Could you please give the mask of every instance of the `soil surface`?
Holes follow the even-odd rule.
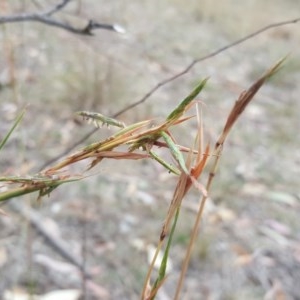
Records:
[[[240,93],[283,56],[290,54],[283,69],[261,89],[234,128],[224,148],[219,169],[214,181],[197,241],[194,248],[181,299],[209,300],[300,299],[300,195],[299,180],[300,154],[299,150],[300,106],[300,55],[299,50],[300,24],[296,23],[268,30],[215,56],[198,63],[186,74],[161,87],[143,103],[118,117],[127,124],[150,118],[164,118],[192,89],[203,77],[211,77],[201,97],[206,137],[215,142],[230,110]],[[55,17],[82,27],[90,19],[123,25],[126,34],[97,30],[93,36],[81,36],[37,23],[20,23],[1,25],[0,88],[0,139],[4,136],[23,107],[27,106],[24,119],[1,152],[1,176],[35,174],[50,160],[58,156],[92,130],[92,126],[74,117],[75,112],[80,110],[97,111],[109,116],[141,98],[161,81],[184,70],[190,63],[267,25],[299,17],[299,2],[294,0],[242,1],[157,1],[74,1]],[[8,216],[0,215],[0,299],[27,299],[27,295],[41,295],[39,299],[56,290],[54,299],[139,299],[149,263],[148,257],[158,241],[162,224],[176,184],[176,177],[152,160],[134,161],[106,160],[89,172],[84,180],[61,186],[37,204],[35,194],[13,199],[1,206]],[[172,299],[198,207],[200,193],[194,190],[185,199],[170,255],[169,275],[157,296],[159,300]],[[44,9],[56,1],[20,1],[2,1],[1,15]],[[174,134],[179,144],[192,146],[197,130],[195,120],[178,126]],[[115,129],[102,128],[71,152],[114,133]],[[67,171],[76,174],[85,169],[87,162]],[[68,295],[58,294],[63,290],[71,290]],[[166,154],[160,148],[157,153]]]

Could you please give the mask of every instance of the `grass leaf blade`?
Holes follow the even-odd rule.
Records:
[[[1,150],[4,146],[15,129],[22,119],[25,113],[25,109],[23,109],[23,110],[18,116],[13,125],[9,131],[0,143],[0,152]]]
[[[182,101],[169,115],[166,120],[169,121],[177,119],[183,114],[186,108],[197,96],[202,90],[204,87],[208,79],[209,78],[205,78],[205,79],[201,81],[199,85]]]

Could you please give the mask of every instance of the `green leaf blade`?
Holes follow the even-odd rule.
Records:
[[[206,84],[206,83],[208,80],[208,78],[205,78],[205,79],[201,81],[191,93],[174,109],[169,115],[166,120],[169,121],[178,119],[184,112],[186,108],[197,96],[203,89]]]
[[[21,121],[25,113],[25,109],[23,109],[23,110],[18,116],[13,125],[9,131],[0,143],[0,152],[1,150],[4,146],[17,126]]]

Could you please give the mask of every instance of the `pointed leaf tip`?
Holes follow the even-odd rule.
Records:
[[[206,84],[209,78],[208,77],[204,79],[203,79],[189,95],[185,98],[182,101],[169,115],[166,120],[169,121],[178,119],[183,114],[185,110],[188,106],[197,96],[202,90]]]

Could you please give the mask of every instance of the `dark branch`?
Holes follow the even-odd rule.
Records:
[[[71,0],[65,0],[60,3],[55,6],[56,7],[51,8],[45,12],[39,13],[27,13],[5,16],[0,16],[0,24],[22,22],[39,22],[51,26],[59,28],[66,30],[75,34],[88,35],[93,35],[93,31],[96,29],[100,29],[109,30],[121,33],[125,32],[123,28],[117,25],[113,24],[105,24],[99,23],[93,20],[89,20],[87,25],[82,28],[77,28],[65,22],[59,21],[52,18],[52,15],[63,9]]]

